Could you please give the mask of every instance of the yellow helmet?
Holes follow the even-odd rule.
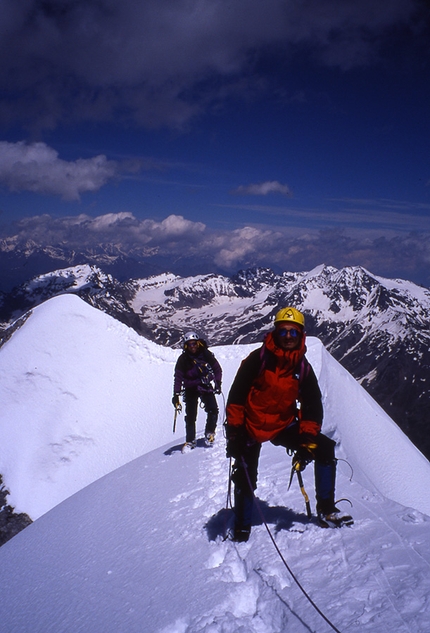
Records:
[[[295,323],[299,325],[303,328],[305,327],[305,319],[303,314],[294,307],[286,307],[279,310],[275,316],[275,324],[279,322],[290,322]]]

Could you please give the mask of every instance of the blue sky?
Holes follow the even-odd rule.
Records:
[[[49,244],[68,243],[72,248],[109,241],[127,249],[144,249],[148,257],[161,255],[175,261],[192,258],[194,266],[231,273],[243,267],[262,265],[281,270],[305,270],[321,263],[337,266],[362,265],[379,275],[404,277],[430,286],[430,120],[429,7],[417,0],[309,0],[301,2],[290,0],[144,0],[85,0],[27,0],[19,5],[11,0],[1,0],[3,16],[0,32],[0,236]]]

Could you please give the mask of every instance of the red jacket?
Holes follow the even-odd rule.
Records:
[[[323,413],[320,390],[314,371],[305,357],[305,336],[302,337],[300,349],[292,351],[285,351],[275,345],[273,334],[269,332],[261,349],[255,350],[242,362],[234,380],[227,400],[227,425],[236,426],[245,425],[247,431],[252,438],[259,442],[271,440],[281,431],[296,421],[299,423],[299,432],[315,435],[321,430]],[[300,402],[300,412],[296,403]]]

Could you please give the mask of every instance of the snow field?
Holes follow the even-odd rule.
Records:
[[[223,539],[233,517],[227,504],[228,464],[220,419],[215,446],[211,448],[198,447],[186,456],[180,453],[184,429],[183,415],[179,416],[177,436],[172,435],[171,381],[177,352],[157,347],[74,297],[60,297],[41,306],[0,352],[2,400],[0,472],[8,472],[8,484],[24,509],[30,498],[41,517],[0,549],[1,581],[0,622],[7,633],[190,633],[324,633],[331,630],[297,586],[276,551],[257,510],[249,542],[238,544]],[[288,491],[291,459],[282,448],[264,444],[261,455],[257,496],[260,509],[287,563],[314,602],[341,633],[427,633],[430,616],[430,511],[425,513],[430,465],[382,411],[314,339],[309,339],[309,357],[320,378],[326,412],[324,430],[338,441],[337,497],[350,499],[339,504],[354,515],[354,527],[325,531],[307,520],[303,498],[295,479]],[[223,368],[225,396],[240,361],[254,346],[214,348]],[[92,441],[64,453],[76,415],[81,433]],[[312,465],[303,472],[305,487],[315,509]],[[201,438],[205,415],[200,409],[198,427]],[[33,454],[45,454],[45,459],[32,460]]]
[[[109,633],[151,631],[158,633],[271,633],[277,631],[322,632],[331,630],[301,592],[280,559],[257,513],[249,543],[235,544],[223,538],[233,516],[226,508],[228,463],[220,433],[213,448],[199,447],[185,456],[180,453],[180,442],[156,449],[100,479],[47,513],[0,550],[3,575],[0,615],[6,631],[67,632],[95,631]],[[430,588],[430,518],[368,491],[339,470],[338,491],[352,499],[355,526],[338,530],[324,530],[306,520],[303,498],[295,481],[287,492],[291,460],[280,447],[263,446],[257,495],[265,518],[286,561],[312,599],[339,630],[354,633],[427,632]],[[313,470],[311,465],[303,473],[313,509]]]

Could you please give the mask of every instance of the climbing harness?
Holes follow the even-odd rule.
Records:
[[[201,382],[207,389],[211,391],[215,391],[215,374],[213,369],[210,363],[206,361],[202,361],[197,358],[192,358],[192,362],[200,373],[200,378]]]

